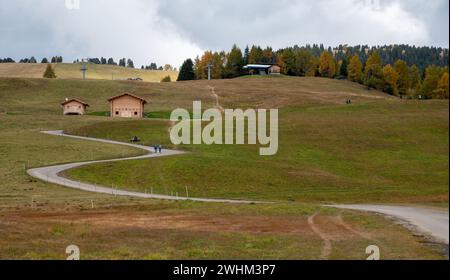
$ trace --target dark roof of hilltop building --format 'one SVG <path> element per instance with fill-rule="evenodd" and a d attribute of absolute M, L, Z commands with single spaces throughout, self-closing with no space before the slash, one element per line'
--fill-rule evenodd
<path fill-rule="evenodd" d="M 129 96 L 140 100 L 144 102 L 144 104 L 148 103 L 145 99 L 136 95 L 126 92 L 124 93 L 123 93 L 119 95 L 109 98 L 108 101 L 110 101 L 110 102 L 118 98 L 125 96 Z"/>
<path fill-rule="evenodd" d="M 77 102 L 86 106 L 89 107 L 89 104 L 79 99 L 75 98 L 72 99 L 68 99 L 62 103 L 60 104 L 64 106 L 65 105 L 71 102 Z"/>

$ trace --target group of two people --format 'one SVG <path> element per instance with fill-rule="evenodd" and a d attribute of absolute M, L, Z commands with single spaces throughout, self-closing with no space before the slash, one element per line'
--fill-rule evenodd
<path fill-rule="evenodd" d="M 155 153 L 162 153 L 162 147 L 163 149 L 162 145 L 154 145 L 153 147 L 155 151 Z"/>

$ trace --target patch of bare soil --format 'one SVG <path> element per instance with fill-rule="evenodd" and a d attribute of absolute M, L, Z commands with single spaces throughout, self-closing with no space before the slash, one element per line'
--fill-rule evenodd
<path fill-rule="evenodd" d="M 109 229 L 137 228 L 151 230 L 161 230 L 165 229 L 198 231 L 211 232 L 239 232 L 259 234 L 305 235 L 314 235 L 308 225 L 307 220 L 303 217 L 293 218 L 275 217 L 253 216 L 235 216 L 199 215 L 189 214 L 183 215 L 161 214 L 157 215 L 153 214 L 135 213 L 77 212 L 71 212 L 62 214 L 40 213 L 34 213 L 10 215 L 0 221 L 0 224 L 21 223 L 63 223 L 84 225 L 88 224 L 94 226 Z"/>

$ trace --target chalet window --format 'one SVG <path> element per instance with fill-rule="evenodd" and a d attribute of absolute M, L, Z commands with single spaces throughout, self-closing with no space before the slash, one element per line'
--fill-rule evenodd
<path fill-rule="evenodd" d="M 119 111 L 116 111 L 115 114 L 118 115 L 119 115 Z"/>
<path fill-rule="evenodd" d="M 138 112 L 134 112 L 134 115 L 137 116 L 138 114 Z"/>

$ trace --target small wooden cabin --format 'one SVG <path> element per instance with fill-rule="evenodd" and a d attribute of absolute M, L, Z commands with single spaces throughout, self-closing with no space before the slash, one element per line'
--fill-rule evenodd
<path fill-rule="evenodd" d="M 89 104 L 81 100 L 77 99 L 66 99 L 66 101 L 60 104 L 63 106 L 63 114 L 66 115 L 84 115 L 86 112 L 87 107 L 89 107 Z"/>
<path fill-rule="evenodd" d="M 144 118 L 144 108 L 147 101 L 143 98 L 130 93 L 126 92 L 108 99 L 110 103 L 111 113 L 111 117 L 134 118 Z"/>

